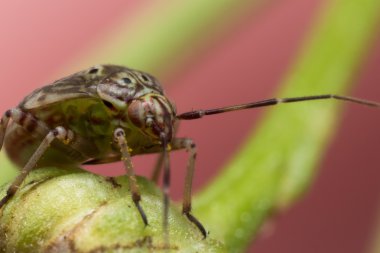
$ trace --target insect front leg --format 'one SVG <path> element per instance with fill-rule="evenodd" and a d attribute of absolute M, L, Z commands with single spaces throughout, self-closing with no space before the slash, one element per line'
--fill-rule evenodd
<path fill-rule="evenodd" d="M 200 222 L 190 213 L 192 208 L 191 204 L 192 192 L 191 194 L 192 188 L 192 184 L 194 173 L 196 156 L 197 154 L 196 150 L 196 146 L 192 139 L 186 138 L 174 138 L 172 142 L 173 149 L 185 149 L 189 154 L 188 162 L 187 165 L 187 169 L 184 188 L 183 199 L 183 206 L 182 211 L 185 216 L 199 229 L 205 239 L 208 236 L 206 230 Z"/>
<path fill-rule="evenodd" d="M 129 185 L 132 195 L 132 199 L 140 214 L 143 221 L 145 225 L 148 225 L 148 221 L 145 213 L 142 208 L 140 204 L 141 196 L 139 189 L 131 160 L 131 158 L 124 130 L 120 128 L 119 128 L 114 131 L 114 136 L 117 143 L 120 149 L 121 154 L 121 158 L 124 164 L 124 166 L 126 170 L 129 181 Z"/>
<path fill-rule="evenodd" d="M 37 149 L 30 158 L 26 164 L 21 171 L 21 172 L 12 183 L 10 187 L 7 189 L 6 196 L 0 200 L 0 210 L 4 206 L 11 197 L 15 194 L 22 183 L 30 171 L 34 168 L 41 157 L 45 152 L 53 141 L 56 139 L 60 140 L 65 143 L 69 143 L 74 137 L 71 131 L 59 126 L 54 129 L 49 131 Z M 15 117 L 14 120 L 21 125 L 22 122 L 17 122 Z"/>

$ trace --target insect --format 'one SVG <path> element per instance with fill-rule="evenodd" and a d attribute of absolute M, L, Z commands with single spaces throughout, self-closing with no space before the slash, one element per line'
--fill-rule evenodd
<path fill-rule="evenodd" d="M 147 73 L 116 65 L 98 65 L 56 81 L 35 91 L 28 96 L 16 107 L 7 111 L 0 120 L 0 147 L 4 146 L 11 160 L 18 164 L 22 170 L 7 190 L 6 194 L 0 201 L 0 210 L 11 199 L 30 171 L 38 167 L 51 166 L 63 167 L 72 165 L 108 163 L 122 160 L 129 180 L 131 196 L 144 224 L 148 226 L 148 218 L 140 204 L 141 197 L 130 156 L 151 153 L 161 153 L 153 173 L 157 179 L 163 167 L 163 198 L 164 204 L 163 227 L 167 234 L 168 226 L 170 171 L 169 152 L 173 150 L 186 149 L 189 154 L 183 197 L 182 212 L 199 230 L 203 237 L 207 237 L 207 232 L 203 225 L 191 213 L 191 195 L 196 156 L 196 146 L 192 139 L 175 137 L 177 121 L 198 119 L 205 116 L 246 109 L 276 105 L 280 103 L 288 103 L 312 100 L 334 99 L 347 101 L 369 106 L 380 107 L 379 103 L 350 97 L 330 94 L 277 99 L 276 98 L 237 105 L 204 110 L 198 110 L 177 114 L 174 104 L 166 97 L 158 79 Z"/>

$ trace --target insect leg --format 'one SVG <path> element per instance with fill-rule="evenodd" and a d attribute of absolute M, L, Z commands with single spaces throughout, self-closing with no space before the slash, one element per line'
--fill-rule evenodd
<path fill-rule="evenodd" d="M 161 133 L 160 135 L 162 147 L 163 147 L 163 154 L 162 152 L 163 160 L 163 166 L 164 170 L 163 177 L 163 199 L 164 207 L 163 218 L 163 222 L 164 240 L 166 245 L 169 246 L 169 225 L 168 221 L 169 217 L 169 202 L 170 180 L 170 171 L 169 150 L 167 137 L 165 133 Z"/>
<path fill-rule="evenodd" d="M 121 158 L 124 164 L 124 166 L 126 170 L 129 181 L 129 185 L 132 195 L 132 199 L 138 210 L 145 225 L 148 225 L 148 221 L 145 213 L 142 208 L 140 204 L 141 197 L 135 174 L 134 172 L 130 154 L 124 130 L 120 128 L 119 128 L 114 131 L 114 136 L 116 141 L 119 146 L 121 154 Z"/>
<path fill-rule="evenodd" d="M 197 153 L 196 150 L 196 146 L 192 139 L 186 138 L 174 138 L 172 142 L 173 149 L 185 149 L 189 154 L 188 162 L 187 167 L 187 171 L 185 181 L 183 197 L 183 207 L 182 211 L 185 216 L 199 229 L 205 239 L 208 236 L 206 230 L 200 222 L 190 213 L 192 208 L 191 204 L 192 190 L 192 184 L 195 166 L 195 162 Z"/>
<path fill-rule="evenodd" d="M 164 160 L 164 156 L 163 153 L 160 153 L 157 159 L 156 164 L 153 171 L 152 175 L 151 180 L 157 184 L 159 180 L 159 178 L 162 168 Z"/>
<path fill-rule="evenodd" d="M 153 171 L 151 178 L 151 180 L 157 184 L 159 180 L 159 177 L 161 173 L 164 160 L 164 154 L 162 153 L 160 153 L 157 159 L 156 164 Z M 177 132 L 179 125 L 179 121 L 175 121 L 174 125 L 173 136 L 175 136 Z"/>
<path fill-rule="evenodd" d="M 0 124 L 0 149 L 1 149 L 4 142 L 4 140 L 9 122 L 10 118 L 11 119 L 17 124 L 21 126 L 26 130 L 30 132 L 34 132 L 39 133 L 42 137 L 46 136 L 50 129 L 49 129 L 44 125 L 39 122 L 30 114 L 24 112 L 18 108 L 14 108 L 5 112 L 5 113 L 1 119 Z"/>
<path fill-rule="evenodd" d="M 6 196 L 0 200 L 0 208 L 2 208 L 7 202 L 17 191 L 20 186 L 30 171 L 34 168 L 41 157 L 45 152 L 53 141 L 55 139 L 60 140 L 68 144 L 73 138 L 73 133 L 69 130 L 64 129 L 66 128 L 61 127 L 57 127 L 54 129 L 49 131 L 37 149 L 33 154 L 24 167 L 21 172 L 16 178 L 8 189 L 7 188 Z"/>

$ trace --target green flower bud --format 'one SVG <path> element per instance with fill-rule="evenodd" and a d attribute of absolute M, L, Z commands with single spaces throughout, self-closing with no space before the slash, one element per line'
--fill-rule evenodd
<path fill-rule="evenodd" d="M 56 168 L 44 168 L 32 171 L 14 197 L 3 207 L 0 219 L 0 252 L 148 252 L 225 252 L 224 246 L 219 242 L 208 237 L 204 240 L 198 229 L 182 215 L 176 206 L 170 205 L 169 226 L 169 248 L 165 243 L 162 225 L 163 207 L 161 191 L 151 182 L 143 178 L 138 178 L 138 182 L 142 196 L 141 205 L 148 217 L 149 225 L 145 226 L 131 198 L 128 185 L 128 180 L 126 176 L 111 179 L 100 176 L 78 169 L 65 170 Z M 0 197 L 6 196 L 4 195 L 9 184 L 2 187 L 0 191 Z"/>

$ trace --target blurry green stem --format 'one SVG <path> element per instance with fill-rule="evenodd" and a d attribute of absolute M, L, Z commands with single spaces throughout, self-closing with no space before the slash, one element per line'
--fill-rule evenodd
<path fill-rule="evenodd" d="M 252 15 L 256 9 L 272 1 L 268 0 L 223 0 L 215 1 L 194 0 L 190 1 L 161 1 L 151 2 L 141 15 L 132 20 L 122 23 L 113 36 L 92 50 L 83 57 L 84 61 L 79 61 L 79 68 L 77 63 L 71 66 L 73 73 L 85 65 L 91 65 L 95 63 L 110 63 L 130 66 L 155 74 L 159 74 L 161 80 L 168 72 L 172 72 L 196 52 L 196 56 L 201 53 L 201 49 L 220 39 L 220 35 L 229 30 L 240 20 L 248 14 Z"/>
<path fill-rule="evenodd" d="M 265 218 L 277 210 L 291 205 L 309 186 L 317 165 L 337 122 L 339 102 L 309 102 L 302 105 L 287 105 L 279 106 L 268 113 L 263 121 L 247 141 L 243 148 L 220 175 L 196 198 L 194 208 L 200 220 L 204 221 L 207 228 L 219 239 L 225 243 L 231 252 L 241 252 L 257 233 Z M 283 97 L 330 93 L 345 94 L 368 48 L 379 17 L 380 0 L 334 0 L 326 3 L 297 61 L 285 79 L 281 91 L 277 95 Z"/>

